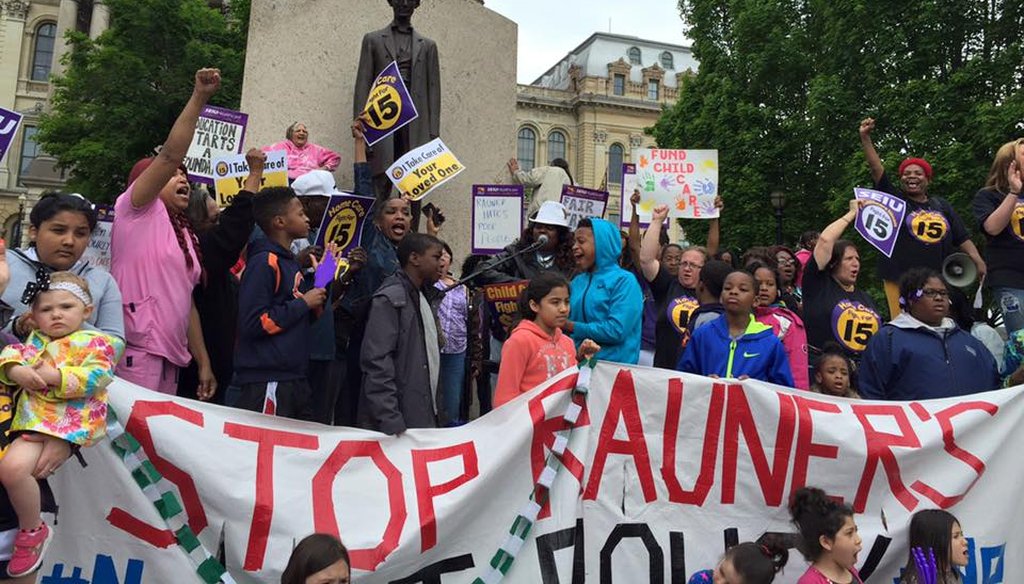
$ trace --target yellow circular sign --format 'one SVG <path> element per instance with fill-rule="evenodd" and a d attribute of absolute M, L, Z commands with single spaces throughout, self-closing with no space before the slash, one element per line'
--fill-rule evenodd
<path fill-rule="evenodd" d="M 941 242 L 947 235 L 949 228 L 949 223 L 943 214 L 939 212 L 930 210 L 918 210 L 911 214 L 907 219 L 907 225 L 911 235 L 920 241 L 927 244 L 936 244 Z"/>
<path fill-rule="evenodd" d="M 392 177 L 395 181 L 399 180 L 404 176 L 404 172 L 402 168 L 398 167 L 399 168 L 395 168 L 392 172 Z"/>
<path fill-rule="evenodd" d="M 835 338 L 847 349 L 859 353 L 866 349 L 869 339 L 880 329 L 880 318 L 874 310 L 858 302 L 843 300 L 837 304 L 833 311 L 833 330 Z"/>
<path fill-rule="evenodd" d="M 372 128 L 382 131 L 388 130 L 394 126 L 401 117 L 402 107 L 401 97 L 396 89 L 388 84 L 381 84 L 374 89 L 369 98 L 366 111 L 367 117 L 366 123 Z"/>
<path fill-rule="evenodd" d="M 226 162 L 221 161 L 216 164 L 215 171 L 218 176 L 223 177 L 227 175 L 228 171 L 228 166 Z"/>
<path fill-rule="evenodd" d="M 335 243 L 341 250 L 345 250 L 350 245 L 354 238 L 356 226 L 358 222 L 358 217 L 356 212 L 351 208 L 346 208 L 337 213 L 330 221 L 326 229 L 324 241 L 330 243 Z"/>
<path fill-rule="evenodd" d="M 1011 216 L 1010 224 L 1013 234 L 1020 240 L 1024 241 L 1024 202 L 1018 201 Z"/>

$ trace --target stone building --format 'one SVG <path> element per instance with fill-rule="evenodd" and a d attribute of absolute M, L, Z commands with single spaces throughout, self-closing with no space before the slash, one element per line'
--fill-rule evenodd
<path fill-rule="evenodd" d="M 524 169 L 548 164 L 554 158 L 563 158 L 569 162 L 571 173 L 579 185 L 595 188 L 605 185 L 611 194 L 606 217 L 617 222 L 620 213 L 621 163 L 630 162 L 633 149 L 655 146 L 654 138 L 644 134 L 644 129 L 654 124 L 664 108 L 674 105 L 681 84 L 697 70 L 697 64 L 688 47 L 645 40 L 635 37 L 600 32 L 592 35 L 531 84 L 517 86 L 517 158 Z"/>
<path fill-rule="evenodd" d="M 49 108 L 50 77 L 61 70 L 60 58 L 66 51 L 64 33 L 71 29 L 85 32 L 94 38 L 109 26 L 109 14 L 106 6 L 99 0 L 0 0 L 0 107 L 19 112 L 24 116 L 21 127 L 0 167 L 0 233 L 9 243 L 16 238 L 26 236 L 27 215 L 38 196 L 45 190 L 62 187 L 64 176 L 55 166 L 55 160 L 41 152 L 34 138 L 40 115 Z"/>

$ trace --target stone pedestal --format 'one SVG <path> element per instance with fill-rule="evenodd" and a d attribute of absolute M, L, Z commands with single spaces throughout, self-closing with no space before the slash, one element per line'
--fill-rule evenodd
<path fill-rule="evenodd" d="M 291 0 L 287 2 L 253 1 L 241 108 L 251 116 L 246 148 L 283 140 L 286 128 L 295 121 L 307 123 L 311 141 L 339 151 L 343 161 L 335 175 L 340 189 L 351 190 L 353 142 L 350 133 L 353 86 L 363 34 L 389 25 L 392 15 L 386 0 Z M 454 248 L 456 267 L 470 250 L 471 184 L 509 182 L 505 162 L 515 154 L 517 25 L 473 0 L 430 0 L 417 9 L 413 18 L 414 28 L 438 44 L 442 80 L 441 137 L 467 169 L 423 200 L 440 206 L 448 219 L 440 235 Z"/>

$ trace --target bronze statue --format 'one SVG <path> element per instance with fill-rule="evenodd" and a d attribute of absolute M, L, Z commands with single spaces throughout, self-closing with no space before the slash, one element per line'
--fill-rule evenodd
<path fill-rule="evenodd" d="M 385 28 L 366 34 L 363 38 L 353 100 L 354 117 L 362 113 L 371 87 L 378 73 L 393 61 L 397 62 L 400 73 L 418 112 L 417 118 L 387 138 L 376 143 L 367 154 L 374 174 L 374 186 L 378 200 L 386 199 L 391 192 L 392 184 L 384 172 L 398 157 L 438 137 L 440 121 L 440 77 L 438 51 L 435 42 L 419 34 L 411 25 L 411 18 L 420 0 L 388 0 L 394 15 L 392 22 Z M 418 205 L 414 205 L 413 221 L 418 223 Z"/>

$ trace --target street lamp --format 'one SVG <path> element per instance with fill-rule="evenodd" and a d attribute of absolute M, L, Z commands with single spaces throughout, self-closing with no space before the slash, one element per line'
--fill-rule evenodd
<path fill-rule="evenodd" d="M 22 234 L 24 219 L 24 209 L 27 198 L 26 193 L 21 193 L 18 198 L 19 203 L 18 214 L 18 219 L 13 231 L 14 231 L 11 244 L 14 248 L 18 248 L 22 246 Z"/>
<path fill-rule="evenodd" d="M 782 245 L 783 239 L 783 211 L 785 207 L 785 193 L 780 190 L 773 190 L 770 195 L 770 202 L 775 211 L 776 223 L 776 245 Z"/>

